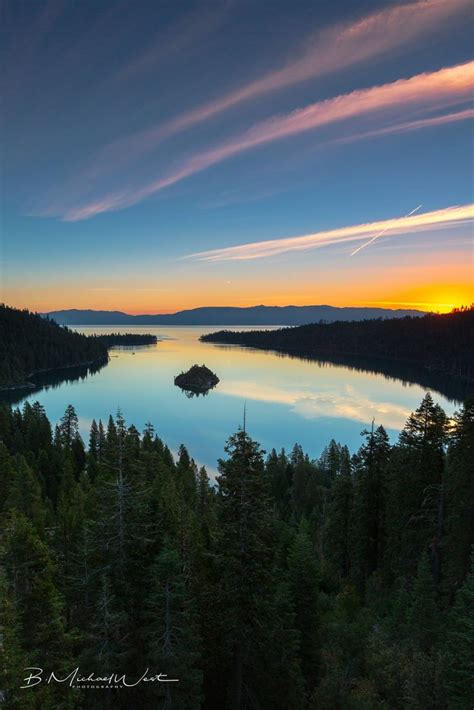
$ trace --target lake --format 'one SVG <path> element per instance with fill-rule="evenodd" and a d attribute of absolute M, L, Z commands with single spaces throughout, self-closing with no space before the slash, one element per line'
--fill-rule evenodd
<path fill-rule="evenodd" d="M 411 412 L 418 406 L 428 388 L 379 373 L 355 369 L 344 364 L 324 363 L 285 356 L 272 352 L 199 342 L 200 334 L 222 329 L 222 327 L 114 327 L 84 327 L 76 329 L 86 334 L 120 332 L 154 333 L 160 340 L 156 345 L 131 349 L 112 349 L 109 364 L 94 373 L 78 379 L 70 372 L 68 381 L 58 377 L 53 384 L 42 385 L 48 378 L 38 381 L 41 386 L 36 392 L 19 395 L 9 401 L 40 400 L 52 422 L 58 421 L 69 403 L 73 404 L 79 417 L 81 432 L 86 442 L 92 418 L 105 420 L 120 407 L 128 424 L 134 423 L 141 431 L 146 422 L 152 422 L 157 432 L 174 452 L 183 442 L 198 464 L 205 464 L 211 475 L 215 473 L 218 458 L 224 455 L 225 440 L 242 424 L 245 404 L 248 433 L 268 451 L 273 447 L 291 449 L 296 441 L 315 459 L 332 437 L 356 451 L 362 440 L 360 434 L 374 419 L 376 425 L 383 424 L 393 440 Z M 206 365 L 218 375 L 220 383 L 205 396 L 189 398 L 174 383 L 174 376 L 195 363 Z M 458 406 L 456 400 L 431 388 L 434 399 L 450 416 Z"/>

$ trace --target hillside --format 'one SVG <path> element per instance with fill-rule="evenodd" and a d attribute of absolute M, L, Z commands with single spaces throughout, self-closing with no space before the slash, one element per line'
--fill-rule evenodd
<path fill-rule="evenodd" d="M 156 335 L 114 334 L 99 336 L 85 336 L 59 325 L 53 321 L 25 310 L 19 310 L 0 304 L 0 388 L 20 386 L 24 385 L 28 377 L 43 371 L 99 362 L 107 360 L 108 348 L 117 345 L 143 345 L 156 343 Z"/>
<path fill-rule="evenodd" d="M 422 316 L 423 312 L 415 310 L 394 310 L 379 308 L 369 308 L 337 307 L 325 305 L 295 306 L 270 306 L 261 305 L 247 308 L 231 307 L 204 307 L 181 311 L 171 314 L 153 314 L 132 315 L 119 311 L 83 310 L 74 309 L 49 312 L 45 315 L 63 325 L 232 325 L 298 325 L 323 321 L 356 321 L 375 318 L 388 318 L 412 316 Z"/>
<path fill-rule="evenodd" d="M 441 315 L 430 314 L 420 318 L 411 317 L 386 319 L 366 320 L 359 322 L 348 322 L 320 323 L 268 331 L 249 331 L 243 332 L 221 331 L 202 336 L 201 340 L 208 342 L 236 344 L 296 354 L 308 357 L 327 358 L 342 356 L 355 356 L 388 359 L 395 359 L 399 362 L 410 362 L 470 381 L 474 380 L 474 308 Z"/>
<path fill-rule="evenodd" d="M 42 370 L 72 366 L 107 358 L 107 346 L 98 340 L 81 335 L 27 310 L 18 310 L 0 304 L 0 386 L 9 386 L 22 385 L 31 374 Z"/>

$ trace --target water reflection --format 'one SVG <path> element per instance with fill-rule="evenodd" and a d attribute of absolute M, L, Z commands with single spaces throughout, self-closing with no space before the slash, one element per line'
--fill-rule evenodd
<path fill-rule="evenodd" d="M 308 354 L 294 352 L 290 353 L 276 350 L 264 350 L 264 352 L 272 353 L 275 357 L 280 358 L 311 362 L 322 368 L 339 368 L 378 375 L 382 375 L 387 379 L 398 382 L 403 386 L 417 385 L 433 392 L 437 392 L 450 401 L 458 403 L 463 401 L 474 392 L 473 383 L 439 372 L 427 369 L 421 365 L 393 360 L 355 356 L 336 356 L 322 360 Z M 264 349 L 235 345 L 214 344 L 214 347 L 224 350 L 244 350 L 260 352 Z"/>
<path fill-rule="evenodd" d="M 58 389 L 69 383 L 84 381 L 88 378 L 93 376 L 102 370 L 107 364 L 109 360 L 105 359 L 101 361 L 87 365 L 82 365 L 42 372 L 30 377 L 29 386 L 20 387 L 15 389 L 0 391 L 0 401 L 15 405 L 27 399 L 35 399 L 34 395 L 39 392 L 46 392 L 51 389 Z"/>
<path fill-rule="evenodd" d="M 290 406 L 290 411 L 307 419 L 316 419 L 322 417 L 344 418 L 363 423 L 369 422 L 373 419 L 379 422 L 383 422 L 385 427 L 396 429 L 403 426 L 411 411 L 408 407 L 385 401 L 379 401 L 369 398 L 362 392 L 349 384 L 341 384 L 341 391 L 316 391 L 310 392 L 303 388 L 290 390 L 272 386 L 243 381 L 238 381 L 220 386 L 221 391 L 229 395 L 263 402 L 284 404 Z"/>
<path fill-rule="evenodd" d="M 321 362 L 235 346 L 225 347 L 199 342 L 199 336 L 211 329 L 194 327 L 136 328 L 137 332 L 153 332 L 161 342 L 145 348 L 113 350 L 107 367 L 80 368 L 37 379 L 34 390 L 3 394 L 11 402 L 40 399 L 53 423 L 59 420 L 68 404 L 73 403 L 80 418 L 82 436 L 87 442 L 89 422 L 94 418 L 104 420 L 120 406 L 129 424 L 133 423 L 141 430 L 149 420 L 174 452 L 184 442 L 199 465 L 204 464 L 213 472 L 218 458 L 223 456 L 225 440 L 242 424 L 244 404 L 247 401 L 247 425 L 249 433 L 268 451 L 273 447 L 290 449 L 297 441 L 313 457 L 317 457 L 331 438 L 342 441 L 354 452 L 361 443 L 360 433 L 373 419 L 386 427 L 393 441 L 411 411 L 418 406 L 428 388 L 450 417 L 464 394 L 462 386 L 454 390 L 444 386 L 441 378 L 430 379 L 429 374 L 421 373 L 418 381 L 404 371 L 361 363 Z M 219 376 L 220 383 L 205 396 L 189 396 L 173 384 L 176 372 L 185 372 L 196 362 L 203 363 Z M 82 331 L 105 333 L 115 328 L 89 328 Z"/>
<path fill-rule="evenodd" d="M 182 391 L 185 396 L 189 399 L 200 397 L 206 397 L 209 393 L 215 387 L 210 387 L 205 390 L 198 390 L 188 389 L 184 387 L 176 386 Z"/>

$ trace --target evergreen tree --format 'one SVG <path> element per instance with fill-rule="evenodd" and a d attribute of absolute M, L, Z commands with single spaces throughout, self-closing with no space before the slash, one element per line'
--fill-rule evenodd
<path fill-rule="evenodd" d="M 274 572 L 274 592 L 268 619 L 265 660 L 265 665 L 261 667 L 260 685 L 262 698 L 262 706 L 278 710 L 286 710 L 290 708 L 305 708 L 307 704 L 307 696 L 305 688 L 305 680 L 301 660 L 301 636 L 296 626 L 295 601 L 286 570 L 279 566 Z"/>
<path fill-rule="evenodd" d="M 390 446 L 388 436 L 384 428 L 381 426 L 374 430 L 362 432 L 366 437 L 366 442 L 360 449 L 358 453 L 354 476 L 355 482 L 353 515 L 351 535 L 352 539 L 352 551 L 353 567 L 351 574 L 360 592 L 364 594 L 367 579 L 380 568 L 384 557 L 386 537 L 386 529 L 387 467 L 390 455 Z"/>
<path fill-rule="evenodd" d="M 446 415 L 439 405 L 435 405 L 429 392 L 424 398 L 420 406 L 408 419 L 390 459 L 387 478 L 387 550 L 385 572 L 392 577 L 415 575 L 417 562 L 426 548 L 431 545 L 433 567 L 437 584 L 439 580 L 440 555 L 439 540 L 444 523 L 443 518 L 443 475 L 445 460 L 444 450 L 447 439 L 447 424 Z"/>
<path fill-rule="evenodd" d="M 61 582 L 61 589 L 65 602 L 66 617 L 69 624 L 74 619 L 77 603 L 77 593 L 72 582 L 77 573 L 77 556 L 85 521 L 85 502 L 82 487 L 74 478 L 71 461 L 65 461 L 59 492 L 56 512 L 55 545 L 59 566 L 59 575 Z"/>
<path fill-rule="evenodd" d="M 197 468 L 194 462 L 190 457 L 185 445 L 180 445 L 178 452 L 178 458 L 176 470 L 178 478 L 178 482 L 183 492 L 185 500 L 190 502 L 194 500 L 196 495 L 197 479 Z"/>
<path fill-rule="evenodd" d="M 324 538 L 324 556 L 330 561 L 334 568 L 341 577 L 347 577 L 349 573 L 351 556 L 351 532 L 353 501 L 353 485 L 350 461 L 345 457 L 342 463 L 339 454 L 337 467 L 334 471 L 334 476 L 331 490 L 330 490 L 325 523 Z"/>
<path fill-rule="evenodd" d="M 91 424 L 89 440 L 89 454 L 96 462 L 99 458 L 99 429 L 97 423 L 95 419 L 93 419 Z"/>
<path fill-rule="evenodd" d="M 200 655 L 200 637 L 195 608 L 188 592 L 182 562 L 175 548 L 167 541 L 150 572 L 150 589 L 147 599 L 147 613 L 145 617 L 146 638 L 148 654 L 155 668 L 165 675 L 168 682 L 159 683 L 154 686 L 154 699 L 160 699 L 160 707 L 179 710 L 198 709 L 201 705 L 201 696 L 202 674 L 198 666 Z"/>
<path fill-rule="evenodd" d="M 256 668 L 265 663 L 264 632 L 269 608 L 268 604 L 271 594 L 271 575 L 273 520 L 264 473 L 263 456 L 258 444 L 251 439 L 245 431 L 239 430 L 235 435 L 231 436 L 225 448 L 228 458 L 219 461 L 220 531 L 219 554 L 220 576 L 218 594 L 218 605 L 223 631 L 225 648 L 229 654 L 228 674 L 230 679 L 229 698 L 230 706 L 236 709 L 244 708 L 248 702 L 254 703 L 258 693 Z"/>
<path fill-rule="evenodd" d="M 58 427 L 59 440 L 63 447 L 69 450 L 74 442 L 79 436 L 79 427 L 78 418 L 74 408 L 70 403 L 67 407 Z"/>
<path fill-rule="evenodd" d="M 146 668 L 181 678 L 178 684 L 141 684 L 134 689 L 88 692 L 88 707 L 262 708 L 381 708 L 458 709 L 472 706 L 473 609 L 474 579 L 466 557 L 471 540 L 473 411 L 469 401 L 453 419 L 448 437 L 445 414 L 428 396 L 410 418 L 396 445 L 391 447 L 382 426 L 368 433 L 362 447 L 351 460 L 347 448 L 332 441 L 317 462 L 296 445 L 290 458 L 273 450 L 265 462 L 259 446 L 242 430 L 229 439 L 216 488 L 183 446 L 175 463 L 169 449 L 148 424 L 142 437 L 118 412 L 105 431 L 100 421 L 92 427 L 85 471 L 73 411 L 63 418 L 52 443 L 50 426 L 42 407 L 28 404 L 20 410 L 0 406 L 0 625 L 1 635 L 0 692 L 5 708 L 33 707 L 48 710 L 82 708 L 86 700 L 60 684 L 45 685 L 20 697 L 17 682 L 27 665 L 39 665 L 65 675 L 78 665 L 86 671 L 140 676 Z"/>
<path fill-rule="evenodd" d="M 434 585 L 430 562 L 427 552 L 422 557 L 420 561 L 412 595 L 412 601 L 409 612 L 408 619 L 410 633 L 410 637 L 418 648 L 423 651 L 427 651 L 435 645 L 437 639 L 439 628 L 439 613 L 436 602 Z"/>
<path fill-rule="evenodd" d="M 9 510 L 13 509 L 22 512 L 31 522 L 34 526 L 37 533 L 41 538 L 45 538 L 45 529 L 47 513 L 43 502 L 40 485 L 34 473 L 28 465 L 24 457 L 18 454 L 13 460 L 11 468 L 11 476 L 7 490 L 7 494 L 5 504 L 5 509 Z"/>
<path fill-rule="evenodd" d="M 321 625 L 319 607 L 319 587 L 320 579 L 318 566 L 309 533 L 308 523 L 302 519 L 289 551 L 288 562 L 288 575 L 295 613 L 295 624 L 299 637 L 299 654 L 302 670 L 306 682 L 308 693 L 312 692 L 318 680 L 320 661 L 321 637 Z"/>
<path fill-rule="evenodd" d="M 13 598 L 13 594 L 9 591 L 5 571 L 0 567 L 0 624 L 1 634 L 0 691 L 0 701 L 6 710 L 33 710 L 36 706 L 36 698 L 33 693 L 26 693 L 20 687 L 25 676 L 25 669 L 31 665 L 28 655 L 22 647 L 19 635 L 19 622 Z"/>
<path fill-rule="evenodd" d="M 286 518 L 289 514 L 291 503 L 292 470 L 284 449 L 278 454 L 274 448 L 267 458 L 265 465 L 266 474 L 269 480 L 269 485 L 270 491 L 282 516 Z"/>
<path fill-rule="evenodd" d="M 83 661 L 90 666 L 98 660 L 105 675 L 116 672 L 126 666 L 129 653 L 126 642 L 128 618 L 122 609 L 115 593 L 110 579 L 107 573 L 101 573 L 97 593 L 92 605 L 92 617 L 89 628 L 89 643 L 83 654 Z"/>
<path fill-rule="evenodd" d="M 41 541 L 30 522 L 20 513 L 12 512 L 7 519 L 4 530 L 4 553 L 7 594 L 13 607 L 13 613 L 17 620 L 17 641 L 32 666 L 38 666 L 50 672 L 55 671 L 58 675 L 70 673 L 70 644 L 65 628 L 62 600 L 56 588 L 54 580 L 54 568 L 50 553 L 45 543 Z M 49 686 L 42 684 L 38 691 L 37 706 L 47 708 L 64 707 L 65 697 L 70 694 L 66 687 L 56 684 Z"/>
<path fill-rule="evenodd" d="M 469 571 L 469 557 L 471 548 L 474 543 L 474 398 L 470 398 L 455 416 L 448 453 L 444 487 L 446 495 L 446 536 L 443 556 L 445 569 L 445 586 L 451 598 L 456 590 L 462 583 Z"/>
<path fill-rule="evenodd" d="M 446 672 L 449 710 L 462 710 L 474 707 L 474 549 L 473 547 L 471 570 L 463 585 L 457 592 L 455 603 L 450 613 L 448 622 L 446 643 L 447 649 L 447 667 Z"/>

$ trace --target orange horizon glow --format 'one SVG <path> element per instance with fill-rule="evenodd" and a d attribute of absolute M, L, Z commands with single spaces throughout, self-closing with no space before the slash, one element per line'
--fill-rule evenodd
<path fill-rule="evenodd" d="M 208 298 L 199 301 L 190 294 L 187 299 L 179 300 L 172 304 L 154 305 L 149 302 L 133 303 L 133 298 L 126 297 L 127 289 L 119 296 L 115 295 L 113 299 L 104 299 L 86 298 L 84 292 L 76 298 L 70 297 L 66 300 L 62 299 L 38 298 L 30 298 L 26 295 L 2 299 L 6 304 L 18 308 L 26 308 L 35 312 L 45 312 L 70 309 L 119 311 L 132 315 L 145 315 L 172 314 L 180 311 L 208 307 L 251 307 L 260 305 L 271 306 L 291 306 L 330 305 L 336 307 L 353 307 L 384 308 L 389 310 L 410 309 L 442 313 L 447 313 L 456 308 L 469 307 L 474 303 L 474 287 L 469 284 L 436 284 L 429 288 L 417 287 L 396 292 L 388 292 L 379 298 L 366 298 L 362 296 L 351 299 L 328 294 L 324 297 L 320 295 L 311 298 L 308 293 L 284 297 L 279 293 L 228 299 L 228 295 L 210 294 Z"/>
<path fill-rule="evenodd" d="M 298 306 L 328 304 L 338 307 L 371 307 L 413 309 L 446 313 L 454 308 L 469 307 L 474 301 L 474 267 L 472 247 L 469 242 L 454 253 L 426 242 L 414 250 L 390 240 L 374 249 L 366 249 L 359 259 L 349 257 L 347 253 L 320 251 L 300 263 L 285 257 L 262 266 L 262 260 L 239 262 L 230 263 L 224 267 L 202 262 L 175 262 L 173 268 L 156 270 L 151 262 L 147 267 L 130 265 L 130 271 L 116 270 L 114 276 L 101 277 L 92 273 L 78 282 L 74 272 L 47 277 L 39 274 L 26 285 L 14 280 L 3 279 L 0 289 L 0 300 L 12 306 L 39 312 L 70 309 L 116 310 L 131 314 L 166 314 L 203 307 L 249 307 L 263 304 L 269 306 Z"/>

